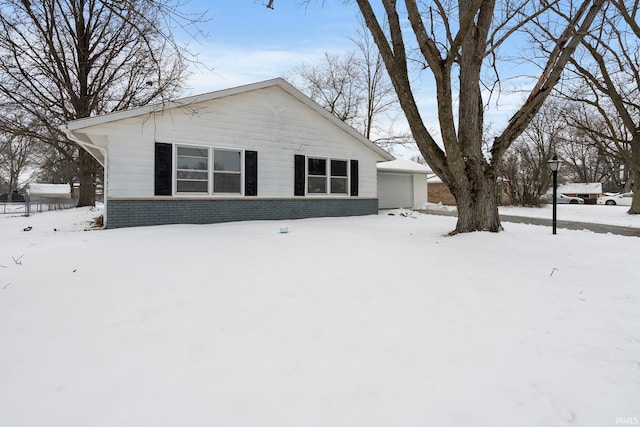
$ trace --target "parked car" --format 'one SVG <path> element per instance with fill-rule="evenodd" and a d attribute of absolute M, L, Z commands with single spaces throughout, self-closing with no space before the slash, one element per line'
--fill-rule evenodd
<path fill-rule="evenodd" d="M 0 194 L 0 202 L 8 202 L 9 200 L 9 196 L 11 196 L 11 201 L 14 202 L 25 202 L 25 198 L 24 195 L 14 191 L 12 194 L 4 193 L 5 194 Z"/>
<path fill-rule="evenodd" d="M 568 196 L 563 194 L 558 194 L 556 198 L 556 204 L 584 204 L 584 199 L 577 197 Z M 545 194 L 542 198 L 543 201 L 547 203 L 552 203 L 552 194 Z"/>
<path fill-rule="evenodd" d="M 612 205 L 631 206 L 633 194 L 634 193 L 630 192 L 621 194 L 604 196 L 597 199 L 597 204 L 602 205 Z"/>

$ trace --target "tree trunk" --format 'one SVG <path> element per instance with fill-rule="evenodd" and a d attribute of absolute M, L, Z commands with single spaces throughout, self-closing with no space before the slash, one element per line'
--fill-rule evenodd
<path fill-rule="evenodd" d="M 640 214 L 640 132 L 635 137 L 631 148 L 632 158 L 630 179 L 632 182 L 632 188 L 633 194 L 631 207 L 628 212 L 630 214 Z"/>
<path fill-rule="evenodd" d="M 627 214 L 640 214 L 640 174 L 635 168 L 632 174 L 633 183 L 632 190 L 634 195 L 632 199 L 632 203 L 630 208 Z"/>
<path fill-rule="evenodd" d="M 455 230 L 450 233 L 450 235 L 467 232 L 480 231 L 498 232 L 503 230 L 500 220 L 498 210 L 498 187 L 495 173 L 480 173 L 471 169 L 475 168 L 479 168 L 479 166 L 472 167 L 467 168 L 468 176 L 463 180 L 462 185 L 454 184 L 453 193 L 456 200 L 458 215 L 458 219 Z"/>
<path fill-rule="evenodd" d="M 98 165 L 94 158 L 84 149 L 80 149 L 78 157 L 79 173 L 79 182 L 80 186 L 79 193 L 78 207 L 87 206 L 95 206 L 95 179 Z"/>

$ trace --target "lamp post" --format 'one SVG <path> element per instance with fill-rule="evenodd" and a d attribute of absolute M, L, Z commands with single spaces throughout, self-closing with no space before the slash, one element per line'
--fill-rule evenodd
<path fill-rule="evenodd" d="M 552 226 L 553 234 L 556 235 L 557 210 L 557 174 L 560 164 L 560 160 L 558 160 L 557 155 L 554 154 L 553 158 L 547 162 L 552 173 L 553 179 L 553 196 L 552 194 L 553 200 L 552 205 L 553 209 L 552 210 L 553 214 L 552 221 Z"/>

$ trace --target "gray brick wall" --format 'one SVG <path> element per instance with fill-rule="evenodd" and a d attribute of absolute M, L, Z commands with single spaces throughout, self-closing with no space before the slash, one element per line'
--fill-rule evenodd
<path fill-rule="evenodd" d="M 107 221 L 107 228 L 115 228 L 171 224 L 204 224 L 236 221 L 294 219 L 316 217 L 328 217 L 351 216 L 374 214 L 378 212 L 378 199 L 372 199 L 273 199 L 249 199 L 207 200 L 172 200 L 168 199 L 150 200 L 122 199 L 108 200 L 106 217 Z"/>

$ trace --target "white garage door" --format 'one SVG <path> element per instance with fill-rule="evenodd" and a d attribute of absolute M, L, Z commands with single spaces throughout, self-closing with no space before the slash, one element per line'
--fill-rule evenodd
<path fill-rule="evenodd" d="M 413 208 L 413 176 L 410 174 L 396 174 L 378 173 L 378 189 L 379 209 L 402 208 Z"/>

